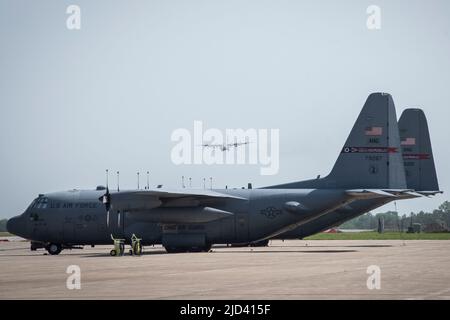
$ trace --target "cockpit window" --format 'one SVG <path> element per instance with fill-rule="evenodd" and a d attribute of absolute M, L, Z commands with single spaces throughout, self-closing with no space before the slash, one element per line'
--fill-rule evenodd
<path fill-rule="evenodd" d="M 42 197 L 40 197 L 35 200 L 32 206 L 33 208 L 40 209 L 46 209 L 48 204 L 48 198 Z"/>
<path fill-rule="evenodd" d="M 34 208 L 35 204 L 37 200 L 36 198 L 34 201 L 33 199 L 33 201 L 29 206 L 27 210 Z"/>

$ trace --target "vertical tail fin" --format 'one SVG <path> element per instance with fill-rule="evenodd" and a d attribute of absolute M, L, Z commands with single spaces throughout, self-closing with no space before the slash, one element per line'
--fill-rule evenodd
<path fill-rule="evenodd" d="M 407 189 L 413 189 L 417 191 L 439 191 L 439 186 L 433 156 L 430 138 L 426 116 L 421 109 L 406 109 L 402 114 L 399 121 L 400 136 L 404 162 L 407 185 Z"/>
<path fill-rule="evenodd" d="M 395 108 L 391 95 L 383 93 L 373 93 L 367 99 L 353 127 L 330 174 L 325 178 L 290 183 L 281 185 L 271 186 L 265 188 L 328 188 L 351 189 L 369 188 L 376 189 L 406 189 L 405 172 L 400 147 L 400 140 Z"/>
<path fill-rule="evenodd" d="M 400 147 L 400 140 L 395 108 L 391 95 L 383 93 L 373 93 L 368 98 L 330 174 L 326 179 L 340 188 L 379 188 L 402 189 L 406 187 L 406 183 L 402 157 Z"/>

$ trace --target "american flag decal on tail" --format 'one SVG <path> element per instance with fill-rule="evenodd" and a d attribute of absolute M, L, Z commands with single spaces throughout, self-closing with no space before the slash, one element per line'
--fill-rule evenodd
<path fill-rule="evenodd" d="M 368 136 L 381 136 L 383 133 L 383 128 L 381 127 L 367 127 L 365 130 L 365 135 Z"/>
<path fill-rule="evenodd" d="M 402 139 L 401 144 L 403 146 L 409 146 L 416 145 L 416 139 L 414 138 L 404 138 L 406 139 Z"/>

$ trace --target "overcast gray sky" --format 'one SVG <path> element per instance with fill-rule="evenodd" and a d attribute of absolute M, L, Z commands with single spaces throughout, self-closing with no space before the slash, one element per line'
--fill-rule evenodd
<path fill-rule="evenodd" d="M 201 187 L 201 178 L 213 176 L 216 187 L 246 185 L 263 186 L 310 178 L 329 172 L 365 100 L 370 93 L 379 91 L 392 93 L 399 116 L 406 107 L 423 107 L 428 118 L 441 190 L 449 190 L 450 160 L 448 124 L 450 112 L 450 1 L 360 1 L 229 0 L 141 1 L 60 1 L 0 0 L 0 217 L 10 217 L 21 213 L 38 193 L 79 188 L 91 188 L 104 183 L 104 169 L 121 170 L 121 187 L 136 187 L 136 171 L 151 171 L 151 183 L 178 188 L 181 175 L 192 176 L 194 185 Z M 262 176 L 256 165 L 226 166 L 173 165 L 169 156 L 174 143 L 169 138 L 175 128 L 193 129 L 193 120 L 202 120 L 207 128 L 280 128 L 280 170 L 278 175 Z M 433 209 L 448 198 L 445 194 L 436 198 L 397 202 L 400 213 Z M 81 7 L 81 30 L 68 30 L 66 9 L 71 3 Z M 381 7 L 381 30 L 368 30 L 366 9 L 371 3 Z M 391 203 L 378 211 L 394 209 Z"/>

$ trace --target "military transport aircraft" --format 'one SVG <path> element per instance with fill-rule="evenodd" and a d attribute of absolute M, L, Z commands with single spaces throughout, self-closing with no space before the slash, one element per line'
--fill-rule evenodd
<path fill-rule="evenodd" d="M 95 190 L 77 190 L 39 195 L 22 215 L 11 218 L 7 225 L 8 231 L 24 238 L 43 243 L 50 254 L 59 254 L 62 249 L 81 245 L 112 244 L 111 238 L 123 238 L 129 244 L 133 235 L 141 238 L 144 245 L 162 244 L 168 252 L 202 251 L 209 250 L 212 244 L 238 244 L 253 243 L 269 239 L 330 214 L 347 208 L 363 200 L 381 203 L 396 200 L 419 197 L 426 193 L 420 193 L 407 186 L 401 150 L 400 139 L 394 104 L 391 95 L 383 93 L 374 93 L 369 96 L 330 174 L 324 178 L 257 189 L 171 190 L 166 189 L 110 191 L 108 187 L 99 187 Z"/>
<path fill-rule="evenodd" d="M 443 192 L 439 188 L 426 116 L 422 110 L 417 108 L 405 109 L 398 122 L 401 142 L 401 149 L 403 157 L 405 170 L 407 188 L 415 190 L 425 196 L 432 196 Z M 295 229 L 279 235 L 274 238 L 281 239 L 300 239 L 340 225 L 345 222 L 396 199 L 370 199 L 368 200 L 359 200 L 352 203 L 304 224 Z M 269 241 L 262 241 L 259 245 L 265 245 Z"/>
<path fill-rule="evenodd" d="M 204 147 L 216 149 L 216 148 L 222 151 L 229 151 L 231 147 L 235 147 L 236 148 L 239 146 L 246 145 L 250 143 L 250 142 L 246 140 L 245 142 L 237 142 L 236 138 L 234 142 L 235 143 L 229 143 L 225 142 L 224 144 L 203 144 L 202 147 Z"/>

